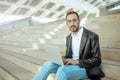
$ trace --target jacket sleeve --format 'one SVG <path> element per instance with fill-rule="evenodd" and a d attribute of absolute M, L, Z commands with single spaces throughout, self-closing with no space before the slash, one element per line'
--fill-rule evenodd
<path fill-rule="evenodd" d="M 79 61 L 79 63 L 80 67 L 91 68 L 89 67 L 99 66 L 101 63 L 101 56 L 99 44 L 99 39 L 98 35 L 92 35 L 91 34 L 89 43 L 90 49 L 86 49 L 90 51 L 89 52 L 85 54 L 87 54 L 87 57 L 83 57 L 82 59 L 78 59 Z M 87 52 L 87 51 L 86 50 L 86 52 Z"/>

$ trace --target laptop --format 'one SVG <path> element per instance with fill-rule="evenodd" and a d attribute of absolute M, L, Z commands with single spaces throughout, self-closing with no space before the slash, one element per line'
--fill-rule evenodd
<path fill-rule="evenodd" d="M 49 60 L 54 63 L 61 65 L 64 65 L 63 62 L 60 50 L 58 46 L 50 45 L 45 45 L 45 50 Z"/>

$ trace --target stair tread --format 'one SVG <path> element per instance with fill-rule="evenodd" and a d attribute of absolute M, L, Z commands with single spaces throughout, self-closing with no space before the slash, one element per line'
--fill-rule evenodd
<path fill-rule="evenodd" d="M 19 53 L 11 51 L 4 50 L 0 49 L 0 52 L 4 54 L 5 54 L 18 58 L 26 61 L 37 65 L 42 65 L 42 63 L 46 60 L 36 58 L 26 55 Z"/>
<path fill-rule="evenodd" d="M 120 67 L 120 61 L 107 60 L 103 59 L 102 61 L 104 65 L 105 64 L 116 66 Z"/>
<path fill-rule="evenodd" d="M 5 59 L 1 58 L 0 59 L 0 67 L 4 68 L 7 72 L 10 72 L 8 73 L 12 75 L 20 80 L 32 80 L 32 78 L 33 78 L 35 74 L 34 73 L 23 68 L 17 65 L 16 65 L 13 63 Z M 28 78 L 28 76 L 29 76 L 29 77 Z"/>

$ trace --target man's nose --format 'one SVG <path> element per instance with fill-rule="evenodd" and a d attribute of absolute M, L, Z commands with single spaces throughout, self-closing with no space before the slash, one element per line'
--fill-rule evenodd
<path fill-rule="evenodd" d="M 72 25 L 74 25 L 74 21 L 72 19 L 71 24 Z"/>

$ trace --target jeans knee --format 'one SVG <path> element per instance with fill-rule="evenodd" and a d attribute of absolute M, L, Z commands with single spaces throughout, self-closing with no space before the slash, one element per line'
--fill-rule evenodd
<path fill-rule="evenodd" d="M 59 68 L 57 72 L 59 73 L 63 72 L 61 73 L 65 73 L 65 68 L 66 67 L 63 66 L 59 67 Z"/>
<path fill-rule="evenodd" d="M 56 75 L 56 80 L 68 80 L 68 77 L 66 73 L 65 68 L 66 67 L 63 66 L 59 67 L 59 68 Z"/>
<path fill-rule="evenodd" d="M 49 61 L 45 62 L 43 66 L 49 68 L 58 68 L 59 66 L 59 65 Z"/>
<path fill-rule="evenodd" d="M 53 63 L 48 61 L 44 63 L 43 66 L 47 66 L 52 67 L 53 65 Z"/>

